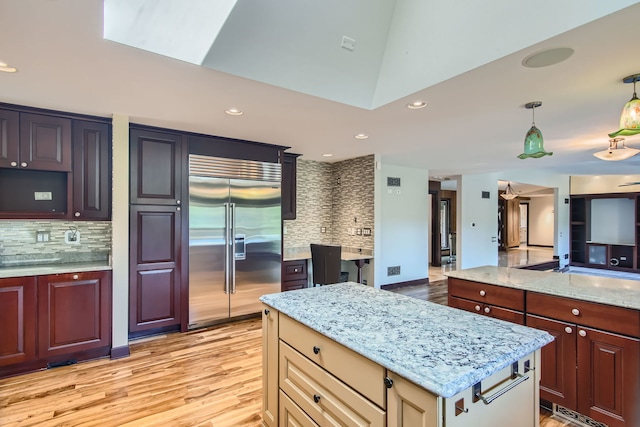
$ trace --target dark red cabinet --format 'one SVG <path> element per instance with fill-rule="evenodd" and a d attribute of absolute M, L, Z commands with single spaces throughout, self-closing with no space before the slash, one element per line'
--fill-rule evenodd
<path fill-rule="evenodd" d="M 2 371 L 1 367 L 33 361 L 36 357 L 36 292 L 35 279 L 31 277 L 12 278 L 0 279 L 0 323 L 2 331 L 0 335 L 0 374 Z"/>
<path fill-rule="evenodd" d="M 71 172 L 72 164 L 71 151 L 71 119 L 46 115 L 27 113 L 20 113 L 20 130 L 18 167 L 36 170 Z"/>
<path fill-rule="evenodd" d="M 0 109 L 0 167 L 7 168 L 14 167 L 18 168 L 19 156 L 19 113 L 15 111 Z"/>
<path fill-rule="evenodd" d="M 297 201 L 297 160 L 298 154 L 288 153 L 284 153 L 282 160 L 281 208 L 283 220 L 291 220 L 296 219 Z"/>

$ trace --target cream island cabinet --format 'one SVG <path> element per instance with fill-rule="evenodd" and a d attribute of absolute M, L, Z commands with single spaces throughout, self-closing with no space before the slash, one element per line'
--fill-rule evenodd
<path fill-rule="evenodd" d="M 548 333 L 372 288 L 352 282 L 263 296 L 263 426 L 364 426 L 459 427 L 473 425 L 477 427 L 538 426 L 539 349 L 553 339 Z"/>

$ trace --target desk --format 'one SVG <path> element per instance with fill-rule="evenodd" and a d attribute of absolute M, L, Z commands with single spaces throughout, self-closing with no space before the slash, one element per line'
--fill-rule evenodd
<path fill-rule="evenodd" d="M 353 261 L 357 268 L 357 283 L 362 283 L 362 268 L 366 262 L 367 259 L 374 259 L 373 255 L 365 254 L 358 252 L 353 252 L 341 251 L 341 261 Z M 291 249 L 285 249 L 283 255 L 283 261 L 306 260 L 311 260 L 311 253 L 310 249 L 301 249 L 293 248 Z"/>

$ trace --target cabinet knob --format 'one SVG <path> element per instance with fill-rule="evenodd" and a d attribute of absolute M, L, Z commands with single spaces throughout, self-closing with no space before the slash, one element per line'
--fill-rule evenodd
<path fill-rule="evenodd" d="M 393 380 L 389 377 L 385 377 L 384 379 L 384 383 L 385 387 L 389 389 L 392 388 L 393 384 Z"/>
<path fill-rule="evenodd" d="M 475 310 L 479 312 L 480 310 L 481 312 L 481 306 L 477 305 L 475 306 Z"/>
<path fill-rule="evenodd" d="M 481 294 L 479 295 L 483 297 L 487 294 L 486 293 L 484 290 L 480 290 L 479 294 Z"/>
<path fill-rule="evenodd" d="M 321 398 L 321 396 L 317 394 L 314 394 L 313 398 L 315 403 L 319 403 L 319 402 Z"/>
<path fill-rule="evenodd" d="M 182 210 L 180 209 L 182 208 L 178 206 L 176 209 L 178 211 Z"/>
<path fill-rule="evenodd" d="M 27 163 L 25 162 L 21 162 L 21 167 L 27 167 Z"/>
<path fill-rule="evenodd" d="M 567 326 L 566 328 L 565 326 L 565 332 L 569 334 L 571 334 L 573 332 L 572 328 Z"/>
<path fill-rule="evenodd" d="M 317 354 L 315 355 L 319 354 L 320 350 L 320 348 L 316 346 L 314 346 L 313 349 L 314 354 Z"/>
<path fill-rule="evenodd" d="M 76 217 L 80 217 L 81 213 L 80 215 L 80 212 L 75 212 L 74 215 Z"/>
<path fill-rule="evenodd" d="M 488 312 L 489 314 L 491 310 L 490 307 L 485 307 L 484 310 L 484 312 L 488 314 Z"/>
<path fill-rule="evenodd" d="M 269 309 L 265 309 L 264 312 L 265 315 L 269 315 L 270 311 Z"/>
<path fill-rule="evenodd" d="M 71 277 L 75 280 L 77 280 L 79 278 L 78 274 L 75 274 Z"/>
<path fill-rule="evenodd" d="M 576 308 L 575 308 L 571 310 L 571 313 L 576 316 L 579 316 L 580 315 L 580 311 Z"/>
<path fill-rule="evenodd" d="M 13 167 L 16 167 L 17 166 L 17 162 L 14 161 L 9 164 Z"/>
<path fill-rule="evenodd" d="M 579 330 L 578 334 L 582 337 L 585 337 L 587 335 L 586 331 L 582 330 Z"/>
<path fill-rule="evenodd" d="M 180 200 L 176 200 L 176 204 L 180 205 L 181 203 L 181 201 Z"/>

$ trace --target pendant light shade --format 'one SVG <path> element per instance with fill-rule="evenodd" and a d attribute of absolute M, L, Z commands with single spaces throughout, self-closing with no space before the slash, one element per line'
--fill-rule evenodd
<path fill-rule="evenodd" d="M 543 104 L 539 101 L 536 101 L 525 104 L 525 108 L 532 109 L 533 121 L 531 127 L 526 134 L 524 144 L 524 152 L 517 157 L 521 159 L 532 158 L 539 158 L 548 155 L 552 155 L 554 152 L 545 152 L 543 144 L 543 138 L 541 132 L 535 125 L 535 108 L 539 107 Z"/>
<path fill-rule="evenodd" d="M 620 130 L 609 134 L 609 137 L 614 138 L 621 136 L 630 136 L 640 133 L 640 101 L 636 94 L 636 82 L 640 80 L 640 74 L 634 74 L 636 75 L 629 76 L 623 79 L 623 83 L 633 83 L 634 86 L 633 93 L 631 100 L 626 103 L 623 108 L 620 119 Z"/>
<path fill-rule="evenodd" d="M 609 148 L 606 150 L 594 153 L 594 156 L 602 160 L 611 161 L 618 161 L 627 159 L 634 156 L 640 152 L 640 150 L 632 148 L 626 147 L 624 144 L 624 138 L 614 138 L 609 140 Z"/>
<path fill-rule="evenodd" d="M 504 193 L 501 193 L 500 196 L 501 197 L 506 200 L 511 200 L 516 198 L 517 196 L 516 192 L 513 189 L 510 184 L 511 183 L 508 183 Z"/>

